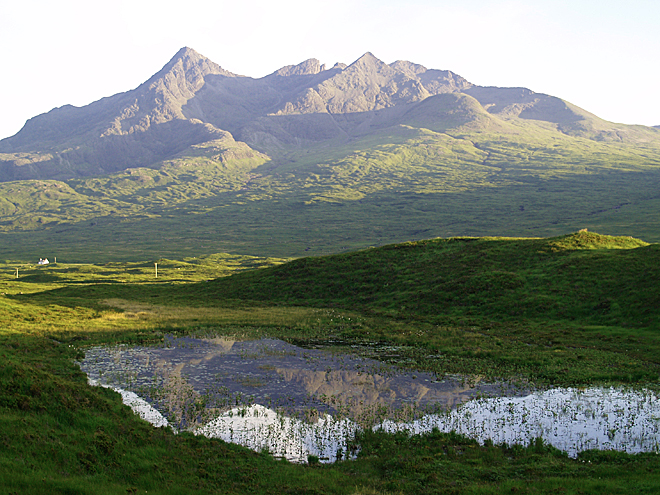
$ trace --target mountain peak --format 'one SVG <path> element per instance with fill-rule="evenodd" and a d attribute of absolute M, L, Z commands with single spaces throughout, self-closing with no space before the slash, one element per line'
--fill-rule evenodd
<path fill-rule="evenodd" d="M 403 60 L 398 60 L 389 65 L 394 69 L 399 71 L 410 75 L 413 77 L 427 72 L 427 68 L 422 65 Z"/>
<path fill-rule="evenodd" d="M 321 64 L 318 59 L 311 58 L 297 65 L 290 65 L 283 67 L 274 73 L 274 75 L 285 77 L 303 75 L 312 75 L 317 74 L 325 70 L 325 66 Z"/>
<path fill-rule="evenodd" d="M 378 58 L 373 55 L 373 53 L 369 52 L 369 51 L 364 53 L 358 60 L 367 60 L 371 59 L 375 60 L 379 60 Z"/>
<path fill-rule="evenodd" d="M 227 77 L 237 77 L 236 75 L 223 69 L 217 64 L 189 47 L 182 47 L 161 70 L 135 90 L 135 96 L 113 121 L 110 127 L 103 131 L 102 135 L 109 135 L 129 133 L 137 131 L 143 131 L 155 124 L 161 124 L 176 119 L 186 119 L 182 108 L 206 83 L 206 77 L 210 75 L 217 75 Z"/>
<path fill-rule="evenodd" d="M 206 58 L 190 47 L 183 47 L 174 55 L 173 59 L 185 59 L 183 58 L 191 59 L 195 59 Z"/>
<path fill-rule="evenodd" d="M 395 71 L 388 66 L 387 64 L 376 57 L 371 52 L 367 52 L 351 64 L 346 68 L 350 73 L 375 74 L 382 73 L 392 75 Z"/>
<path fill-rule="evenodd" d="M 370 52 L 366 52 L 351 65 L 368 65 L 381 64 L 386 65 L 381 60 L 376 57 Z"/>
<path fill-rule="evenodd" d="M 225 70 L 217 64 L 193 49 L 188 47 L 184 47 L 179 50 L 165 66 L 146 83 L 150 83 L 162 78 L 178 68 L 185 73 L 193 72 L 199 75 L 215 74 L 230 77 L 234 77 L 237 75 Z"/>

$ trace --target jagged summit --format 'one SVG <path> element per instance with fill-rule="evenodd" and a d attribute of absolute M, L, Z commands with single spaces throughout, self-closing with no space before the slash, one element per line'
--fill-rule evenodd
<path fill-rule="evenodd" d="M 350 65 L 359 64 L 381 63 L 384 63 L 372 53 L 368 51 L 369 52 L 366 52 L 360 57 L 352 64 Z"/>
<path fill-rule="evenodd" d="M 286 77 L 304 75 L 315 75 L 325 70 L 325 65 L 321 64 L 319 60 L 312 58 L 297 65 L 289 65 L 281 68 L 273 73 L 272 75 L 276 75 L 282 77 Z"/>
<path fill-rule="evenodd" d="M 102 99 L 80 108 L 67 105 L 30 119 L 19 133 L 0 142 L 0 180 L 79 176 L 113 172 L 131 166 L 156 166 L 164 160 L 200 143 L 233 136 L 262 153 L 278 152 L 324 142 L 345 142 L 384 128 L 414 124 L 438 131 L 463 126 L 501 131 L 512 118 L 550 123 L 561 133 L 600 140 L 656 140 L 657 130 L 616 127 L 556 97 L 536 93 L 524 88 L 479 87 L 449 70 L 431 69 L 402 59 L 388 64 L 368 51 L 349 65 L 338 63 L 328 70 L 315 58 L 284 67 L 267 76 L 257 79 L 234 74 L 189 47 L 183 47 L 154 75 L 135 89 Z"/>
<path fill-rule="evenodd" d="M 165 67 L 174 63 L 180 60 L 183 61 L 187 61 L 208 60 L 208 59 L 195 50 L 189 47 L 182 47 L 172 58 Z"/>
<path fill-rule="evenodd" d="M 144 84 L 148 85 L 172 72 L 180 73 L 190 80 L 199 78 L 209 74 L 213 74 L 222 75 L 228 77 L 237 77 L 237 75 L 225 70 L 217 64 L 206 57 L 200 54 L 193 49 L 188 47 L 182 47 L 163 68 L 146 82 Z"/>
<path fill-rule="evenodd" d="M 171 60 L 184 59 L 198 60 L 199 59 L 207 59 L 195 50 L 189 47 L 184 46 L 175 54 Z"/>
<path fill-rule="evenodd" d="M 358 70 L 369 71 L 380 71 L 389 69 L 389 66 L 384 62 L 375 56 L 371 52 L 367 52 L 347 67 L 348 70 L 354 69 Z"/>
<path fill-rule="evenodd" d="M 427 68 L 421 65 L 417 64 L 407 61 L 401 60 L 397 60 L 389 65 L 396 70 L 406 73 L 410 75 L 417 75 L 426 72 Z"/>

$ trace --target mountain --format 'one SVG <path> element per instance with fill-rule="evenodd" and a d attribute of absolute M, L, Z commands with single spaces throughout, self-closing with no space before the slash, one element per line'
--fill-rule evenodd
<path fill-rule="evenodd" d="M 430 71 L 406 62 L 398 62 L 389 66 L 368 53 L 349 66 L 337 65 L 328 71 L 314 58 L 295 66 L 287 66 L 262 79 L 240 77 L 226 70 L 189 48 L 183 48 L 157 74 L 134 90 L 103 99 L 81 108 L 64 106 L 29 120 L 21 131 L 14 136 L 0 141 L 0 152 L 8 154 L 0 164 L 0 180 L 59 178 L 98 175 L 137 166 L 154 166 L 194 145 L 216 139 L 229 138 L 228 131 L 247 143 L 267 151 L 304 140 L 317 141 L 362 132 L 354 129 L 375 118 L 373 113 L 379 110 L 421 101 L 432 95 L 456 91 L 471 86 L 467 81 L 447 71 Z M 332 115 L 363 115 L 337 123 Z"/>
<path fill-rule="evenodd" d="M 477 86 L 451 71 L 430 69 L 405 60 L 387 64 L 368 52 L 349 65 L 338 63 L 328 68 L 313 58 L 257 79 L 231 73 L 188 47 L 182 49 L 155 75 L 135 89 L 80 107 L 64 106 L 30 119 L 16 135 L 0 141 L 0 227 L 9 253 L 46 244 L 83 257 L 91 246 L 117 254 L 115 232 L 120 231 L 133 240 L 127 258 L 143 250 L 175 254 L 195 248 L 208 253 L 224 250 L 285 256 L 329 252 L 429 236 L 468 235 L 553 235 L 588 226 L 605 233 L 633 235 L 651 240 L 657 237 L 660 175 L 660 129 L 610 123 L 561 99 L 527 89 Z M 152 232 L 160 232 L 161 240 L 153 240 Z"/>
<path fill-rule="evenodd" d="M 30 119 L 16 136 L 0 141 L 0 152 L 12 151 L 14 158 L 0 162 L 0 175 L 4 180 L 42 178 L 68 178 L 78 176 L 98 175 L 125 169 L 132 166 L 149 166 L 194 144 L 230 137 L 227 133 L 206 123 L 185 117 L 181 107 L 204 85 L 205 77 L 213 74 L 228 77 L 237 77 L 188 48 L 184 48 L 158 73 L 134 90 L 103 99 L 81 108 L 67 105 Z"/>
<path fill-rule="evenodd" d="M 431 70 L 410 62 L 398 61 L 388 65 L 368 52 L 349 66 L 339 64 L 328 70 L 315 59 L 283 68 L 261 79 L 237 76 L 189 48 L 183 48 L 155 75 L 136 89 L 101 100 L 80 108 L 67 105 L 30 119 L 16 136 L 0 141 L 0 180 L 67 178 L 100 175 L 136 167 L 159 167 L 160 163 L 201 143 L 217 140 L 238 140 L 263 153 L 276 153 L 286 148 L 337 140 L 344 142 L 394 125 L 423 122 L 435 130 L 475 124 L 482 128 L 502 128 L 502 122 L 489 117 L 516 118 L 551 123 L 560 133 L 602 140 L 642 141 L 659 137 L 644 129 L 610 124 L 562 100 L 521 88 L 478 87 L 450 71 Z"/>

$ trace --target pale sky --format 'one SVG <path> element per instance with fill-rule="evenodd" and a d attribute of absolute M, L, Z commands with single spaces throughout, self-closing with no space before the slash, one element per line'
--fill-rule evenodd
<path fill-rule="evenodd" d="M 310 0 L 114 0 L 108 3 L 85 0 L 0 0 L 0 139 L 17 133 L 28 118 L 65 104 L 82 106 L 100 98 L 135 88 L 159 70 L 182 46 L 189 46 L 231 72 L 259 78 L 283 67 L 315 57 L 330 67 L 337 61 L 349 64 L 368 51 L 388 64 L 402 58 L 435 69 L 451 70 L 475 84 L 487 86 L 520 86 L 564 99 L 607 120 L 629 124 L 660 125 L 660 0 L 337 0 L 318 2 Z"/>

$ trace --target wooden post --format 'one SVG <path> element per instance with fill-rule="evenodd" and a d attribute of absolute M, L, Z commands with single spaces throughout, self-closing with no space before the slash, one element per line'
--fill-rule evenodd
<path fill-rule="evenodd" d="M 55 255 L 54 260 L 55 265 L 57 262 L 57 258 Z"/>
<path fill-rule="evenodd" d="M 19 269 L 17 266 L 16 271 L 16 277 L 18 280 L 19 276 Z"/>
<path fill-rule="evenodd" d="M 154 262 L 155 268 L 155 278 L 159 277 L 158 276 L 158 266 L 157 261 L 155 264 Z"/>

